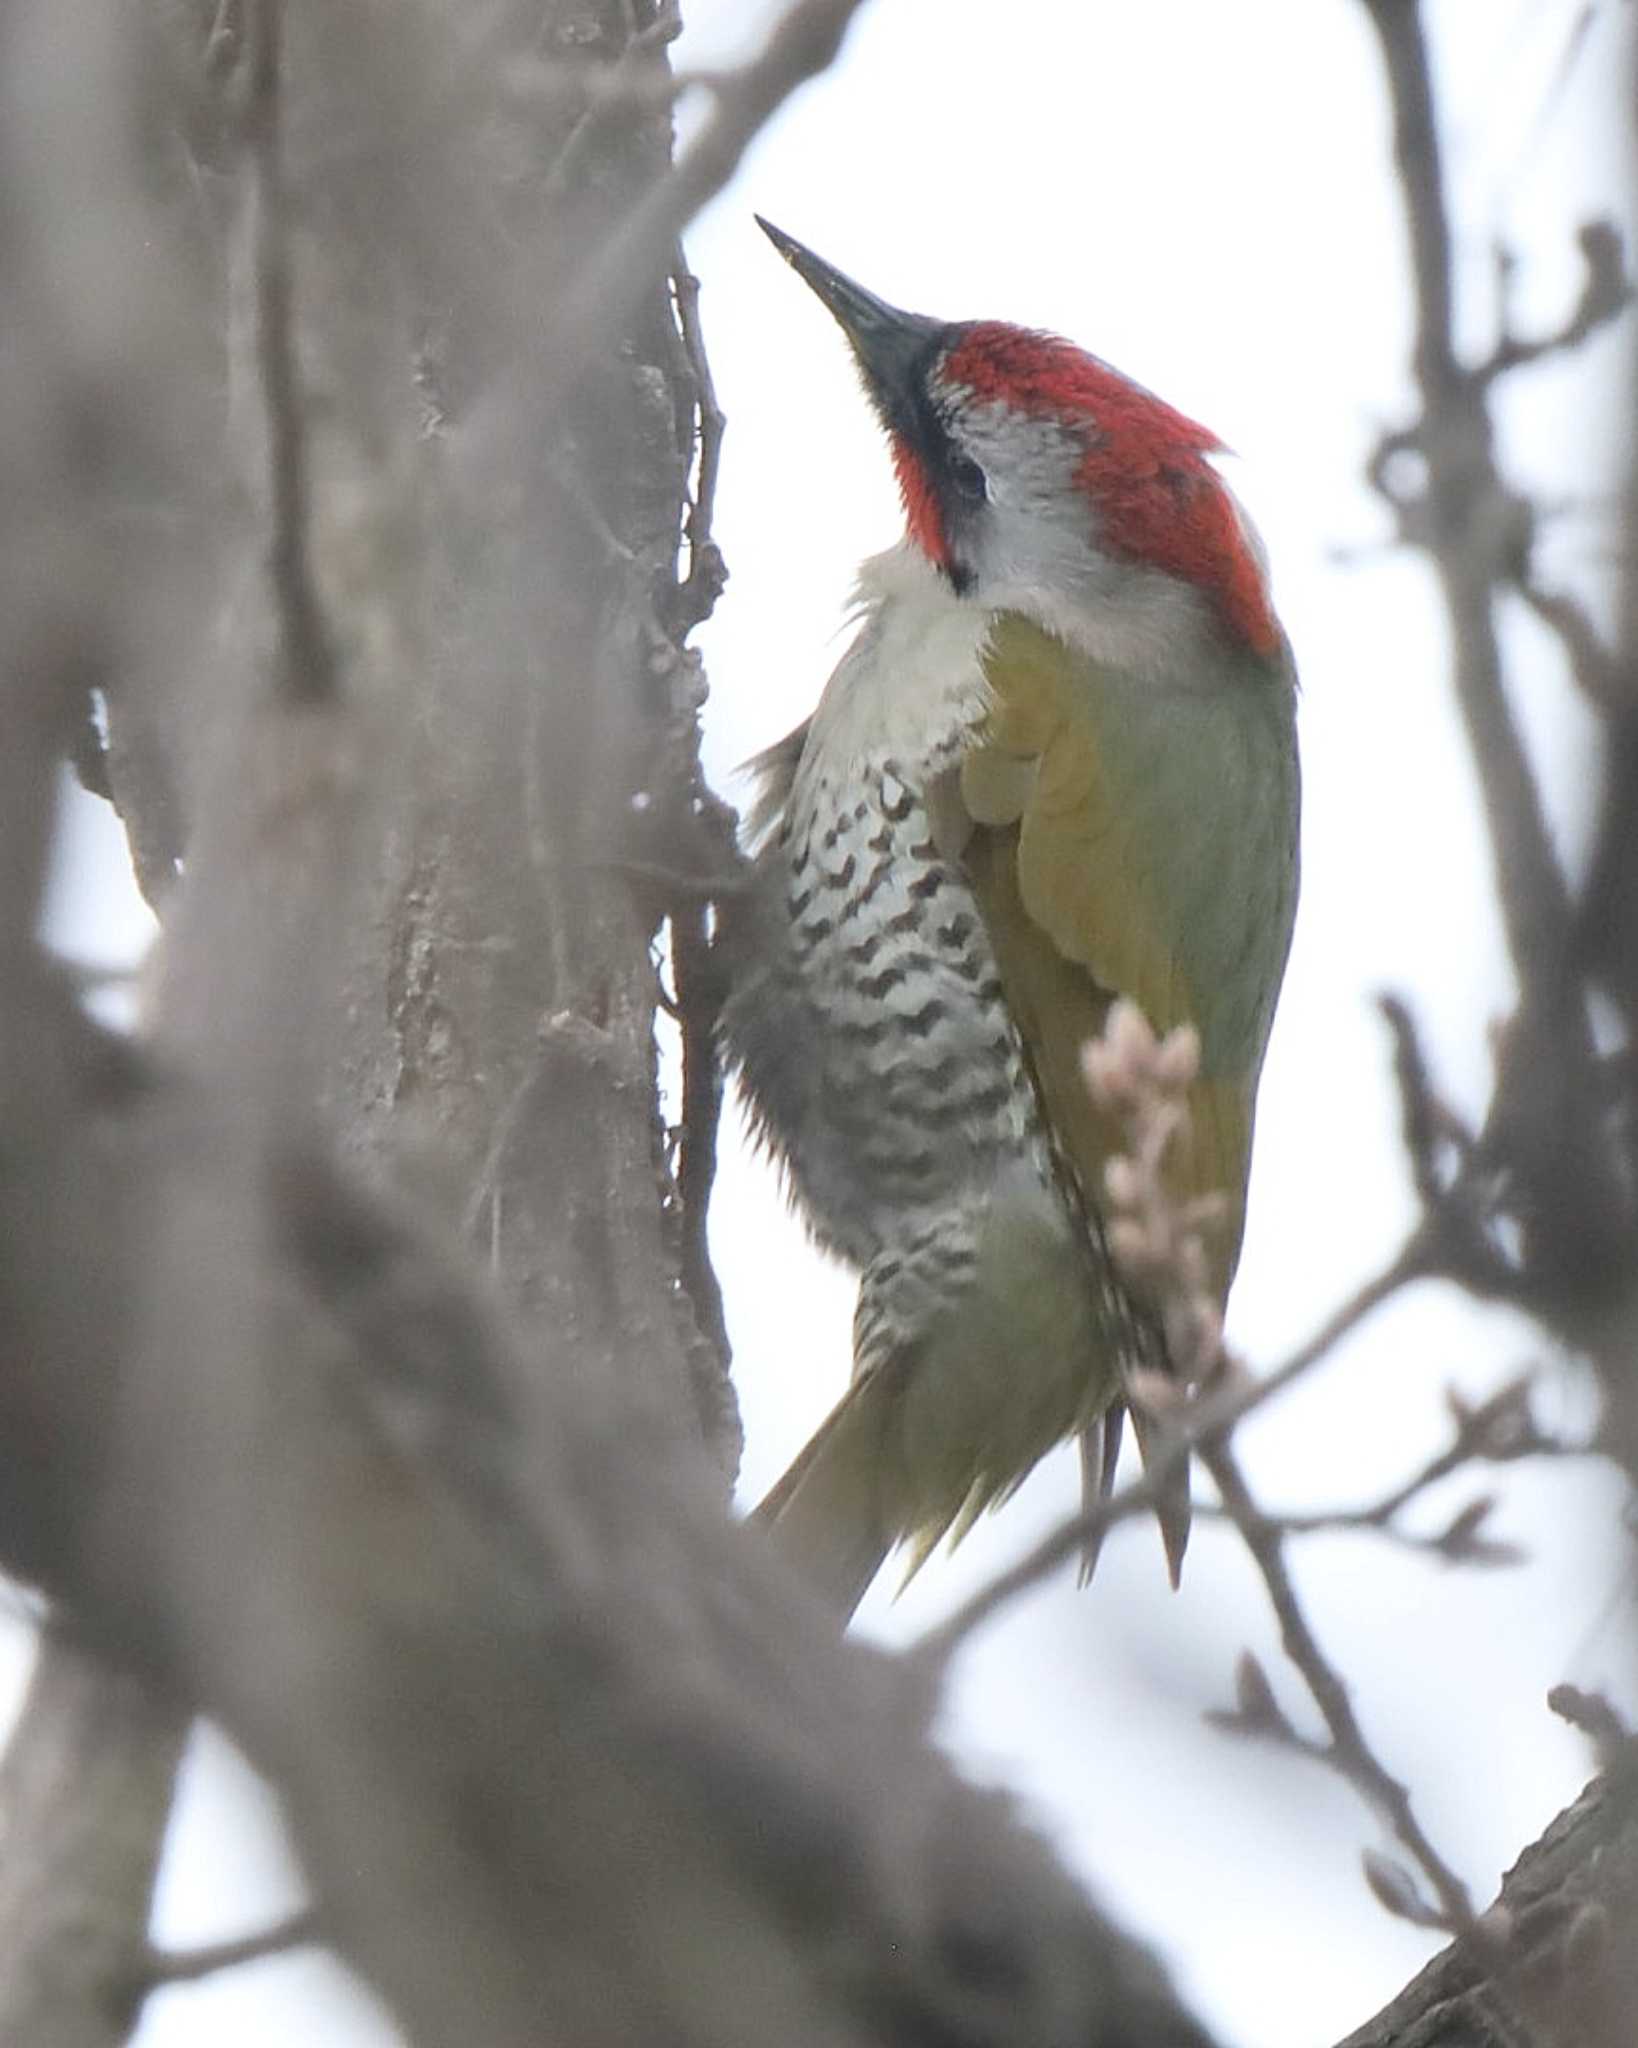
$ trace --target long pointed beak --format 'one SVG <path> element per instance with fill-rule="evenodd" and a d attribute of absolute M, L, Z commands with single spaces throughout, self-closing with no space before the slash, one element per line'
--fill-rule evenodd
<path fill-rule="evenodd" d="M 828 308 L 847 337 L 876 404 L 890 424 L 902 419 L 913 395 L 916 374 L 946 323 L 893 307 L 840 272 L 795 239 L 760 216 L 754 217 L 782 256 Z"/>

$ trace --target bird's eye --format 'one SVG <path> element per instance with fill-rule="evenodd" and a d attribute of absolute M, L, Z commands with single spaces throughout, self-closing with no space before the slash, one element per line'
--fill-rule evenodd
<path fill-rule="evenodd" d="M 977 502 L 988 498 L 988 485 L 985 473 L 979 464 L 960 451 L 952 451 L 949 459 L 948 474 L 955 489 L 964 497 Z"/>

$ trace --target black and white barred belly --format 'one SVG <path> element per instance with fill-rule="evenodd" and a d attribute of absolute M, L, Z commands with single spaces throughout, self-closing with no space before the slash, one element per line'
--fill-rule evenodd
<path fill-rule="evenodd" d="M 758 859 L 760 956 L 754 972 L 737 976 L 724 1027 L 764 1136 L 781 1156 L 818 1237 L 863 1267 L 918 1214 L 926 1217 L 980 1191 L 1004 1168 L 1026 1162 L 1044 1181 L 1053 1178 L 1038 1106 L 982 917 L 960 868 L 935 845 L 924 791 L 890 759 L 856 764 L 844 787 L 821 775 L 792 794 L 778 829 Z"/>

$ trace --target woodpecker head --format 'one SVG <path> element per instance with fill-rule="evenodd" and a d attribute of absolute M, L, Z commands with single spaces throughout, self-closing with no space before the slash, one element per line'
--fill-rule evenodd
<path fill-rule="evenodd" d="M 991 609 L 1012 606 L 1041 613 L 1051 623 L 1084 617 L 1120 621 L 1139 643 L 1160 640 L 1183 617 L 1266 657 L 1282 644 L 1270 603 L 1261 546 L 1248 519 L 1207 457 L 1222 449 L 1217 437 L 1102 361 L 1057 336 L 993 321 L 948 322 L 892 308 L 759 216 L 776 248 L 832 312 L 849 340 L 871 402 L 888 436 L 911 541 L 960 596 Z"/>

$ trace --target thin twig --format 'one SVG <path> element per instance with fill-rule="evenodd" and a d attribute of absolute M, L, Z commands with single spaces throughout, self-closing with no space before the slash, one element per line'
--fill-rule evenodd
<path fill-rule="evenodd" d="M 140 1968 L 141 1989 L 149 1991 L 172 1985 L 197 1982 L 207 1977 L 313 1944 L 320 1939 L 317 1915 L 312 1908 L 303 1908 L 259 1933 L 182 1950 L 149 1949 Z"/>
<path fill-rule="evenodd" d="M 1385 992 L 1378 997 L 1378 1006 L 1394 1037 L 1394 1072 L 1400 1102 L 1402 1143 L 1411 1165 L 1414 1184 L 1425 1210 L 1432 1212 L 1445 1204 L 1456 1181 L 1473 1154 L 1473 1136 L 1462 1121 L 1435 1091 L 1417 1027 L 1408 1005 L 1397 995 Z M 1449 1166 L 1450 1155 L 1454 1155 L 1454 1170 Z"/>
<path fill-rule="evenodd" d="M 570 374 L 605 334 L 618 327 L 630 305 L 651 280 L 661 277 L 671 253 L 690 220 L 731 180 L 745 152 L 771 117 L 801 86 L 829 69 L 863 0 L 794 0 L 756 57 L 717 86 L 715 112 L 685 154 L 640 199 L 621 227 L 609 236 L 570 292 L 540 354 Z"/>
<path fill-rule="evenodd" d="M 1552 1688 L 1546 1697 L 1550 1710 L 1586 1736 L 1592 1745 L 1601 1770 L 1612 1771 L 1631 1758 L 1633 1731 L 1604 1693 L 1587 1690 L 1566 1682 Z"/>
<path fill-rule="evenodd" d="M 1510 1567 L 1525 1564 L 1528 1554 L 1521 1546 L 1479 1533 L 1472 1523 L 1485 1519 L 1495 1504 L 1492 1498 L 1482 1497 L 1460 1513 L 1444 1531 L 1430 1536 L 1378 1518 L 1373 1508 L 1304 1514 L 1264 1511 L 1266 1519 L 1286 1537 L 1301 1539 L 1319 1534 L 1356 1534 L 1369 1536 L 1396 1549 L 1453 1566 Z M 1194 1512 L 1197 1521 L 1232 1524 L 1234 1518 L 1218 1503 L 1195 1503 Z"/>
<path fill-rule="evenodd" d="M 1417 321 L 1413 363 L 1425 400 L 1449 391 L 1462 380 L 1453 345 L 1452 248 L 1443 187 L 1442 155 L 1432 93 L 1431 75 L 1418 0 L 1363 0 L 1379 37 L 1387 67 L 1394 122 L 1394 156 L 1405 204 L 1407 230 L 1410 236 Z"/>
<path fill-rule="evenodd" d="M 1166 1480 L 1185 1463 L 1192 1448 L 1211 1434 L 1225 1432 L 1322 1361 L 1332 1348 L 1386 1299 L 1426 1271 L 1423 1240 L 1419 1232 L 1387 1266 L 1360 1286 L 1303 1345 L 1266 1376 L 1253 1380 L 1230 1371 L 1221 1390 L 1176 1412 L 1145 1477 L 1060 1524 L 1014 1565 L 973 1594 L 945 1620 L 919 1638 L 913 1654 L 930 1667 L 942 1666 L 962 1643 L 1002 1607 L 1081 1552 L 1084 1543 L 1119 1523 L 1157 1506 Z"/>
<path fill-rule="evenodd" d="M 252 0 L 247 129 L 255 175 L 254 238 L 257 358 L 268 440 L 270 523 L 268 566 L 280 633 L 279 678 L 281 689 L 293 702 L 316 705 L 334 701 L 339 685 L 337 665 L 314 582 L 310 550 L 306 421 L 295 349 L 288 204 L 282 167 L 282 46 L 283 0 Z"/>
<path fill-rule="evenodd" d="M 1606 648 L 1582 601 L 1566 590 L 1550 590 L 1528 576 L 1520 580 L 1518 587 L 1524 601 L 1559 639 L 1573 679 L 1593 706 L 1608 715 L 1619 709 L 1628 682 L 1613 653 Z"/>
<path fill-rule="evenodd" d="M 1489 357 L 1471 373 L 1480 384 L 1489 384 L 1516 369 L 1574 349 L 1615 318 L 1632 302 L 1632 287 L 1626 273 L 1621 235 L 1610 221 L 1594 220 L 1583 223 L 1577 237 L 1585 272 L 1581 297 L 1560 326 L 1539 337 L 1520 337 L 1507 325 L 1507 284 L 1513 276 L 1513 260 L 1504 254 L 1500 259 L 1504 286 L 1502 331 Z"/>
<path fill-rule="evenodd" d="M 1470 1935 L 1478 1926 L 1466 1887 L 1445 1862 L 1417 1820 L 1407 1788 L 1382 1766 L 1359 1726 L 1346 1684 L 1324 1653 L 1302 1607 L 1287 1566 L 1284 1530 L 1258 1508 L 1225 1433 L 1200 1445 L 1199 1456 L 1216 1485 L 1225 1510 L 1236 1525 L 1262 1577 L 1276 1615 L 1285 1653 L 1302 1677 L 1325 1722 L 1332 1741 L 1319 1755 L 1363 1794 L 1433 1887 L 1445 1927 L 1454 1934 Z"/>
<path fill-rule="evenodd" d="M 1311 1337 L 1275 1369 L 1254 1381 L 1254 1397 L 1242 1395 L 1234 1402 L 1225 1401 L 1225 1421 L 1232 1424 L 1316 1366 L 1336 1344 L 1379 1305 L 1408 1284 L 1427 1276 L 1433 1269 L 1428 1232 L 1418 1228 L 1391 1262 L 1366 1281 L 1338 1307 Z"/>
<path fill-rule="evenodd" d="M 1543 1433 L 1532 1414 L 1528 1397 L 1534 1376 L 1523 1372 L 1472 1408 L 1453 1391 L 1446 1398 L 1455 1423 L 1451 1442 L 1400 1484 L 1364 1507 L 1297 1513 L 1264 1514 L 1286 1537 L 1349 1531 L 1382 1535 L 1406 1548 L 1442 1558 L 1446 1563 L 1508 1563 L 1521 1557 L 1516 1547 L 1485 1536 L 1480 1528 L 1495 1502 L 1485 1495 L 1466 1504 L 1439 1534 L 1427 1535 L 1400 1527 L 1398 1518 L 1406 1507 L 1468 1464 L 1512 1462 L 1531 1457 L 1596 1456 L 1592 1446 L 1559 1440 Z M 1225 1509 L 1206 1506 L 1197 1511 L 1205 1518 L 1228 1518 Z"/>
<path fill-rule="evenodd" d="M 701 1330 L 725 1370 L 732 1355 L 721 1288 L 711 1259 L 708 1231 L 710 1200 L 715 1178 L 723 1094 L 722 1070 L 715 1039 L 722 994 L 720 965 L 712 956 L 707 912 L 703 904 L 673 903 L 670 919 L 677 1013 L 682 1042 L 683 1089 L 676 1180 L 680 1217 L 680 1274 Z"/>
<path fill-rule="evenodd" d="M 1478 1926 L 1465 1888 L 1419 1825 L 1406 1788 L 1390 1774 L 1367 1743 L 1341 1676 L 1324 1654 L 1298 1598 L 1286 1559 L 1287 1528 L 1257 1507 L 1232 1448 L 1232 1431 L 1245 1414 L 1293 1377 L 1291 1360 L 1280 1374 L 1246 1389 L 1222 1368 L 1212 1389 L 1194 1402 L 1175 1401 L 1149 1454 L 1146 1483 L 1106 1505 L 1128 1515 L 1145 1492 L 1160 1500 L 1192 1449 L 1198 1453 L 1264 1581 L 1287 1655 L 1316 1702 L 1331 1739 L 1321 1746 L 1302 1739 L 1285 1719 L 1256 1660 L 1242 1658 L 1237 1725 L 1282 1739 L 1335 1769 L 1364 1795 L 1431 1886 L 1436 1906 L 1423 1899 L 1411 1874 L 1381 1855 L 1367 1859 L 1367 1876 L 1378 1896 L 1407 1917 L 1469 1935 Z M 1085 1050 L 1083 1067 L 1093 1101 L 1118 1122 L 1122 1151 L 1105 1169 L 1113 1214 L 1107 1241 L 1123 1279 L 1153 1304 L 1186 1306 L 1203 1288 L 1196 1205 L 1178 1203 L 1165 1177 L 1166 1152 L 1188 1132 L 1187 1094 L 1198 1072 L 1198 1040 L 1187 1026 L 1158 1040 L 1135 1005 L 1116 1004 L 1102 1038 Z M 1487 1413 L 1456 1408 L 1457 1434 L 1465 1454 L 1483 1445 L 1510 1452 L 1530 1434 L 1519 1421 L 1517 1391 L 1508 1390 Z M 990 1587 L 920 1648 L 929 1659 L 943 1654 L 996 1602 L 998 1587 Z M 1406 1248 L 1390 1273 L 1418 1271 L 1425 1228 Z M 1384 1276 L 1354 1299 L 1375 1301 L 1385 1292 Z M 1009 1592 L 1025 1581 L 1016 1572 L 997 1584 Z M 1135 1196 L 1143 1195 L 1141 1228 Z"/>
<path fill-rule="evenodd" d="M 696 426 L 695 477 L 684 532 L 688 548 L 689 572 L 677 589 L 678 629 L 685 634 L 710 616 L 726 582 L 726 570 L 712 531 L 717 484 L 726 417 L 718 403 L 699 316 L 699 282 L 689 268 L 680 242 L 674 252 L 671 274 L 677 324 L 686 368 L 692 384 Z"/>
<path fill-rule="evenodd" d="M 1478 772 L 1510 952 L 1522 990 L 1557 972 L 1569 926 L 1568 892 L 1552 848 L 1540 797 L 1504 688 L 1493 598 L 1527 563 L 1533 523 L 1527 504 L 1508 490 L 1498 473 L 1485 397 L 1495 372 L 1466 370 L 1456 354 L 1452 242 L 1428 52 L 1418 0 L 1361 0 L 1382 46 L 1393 114 L 1395 155 L 1412 258 L 1416 319 L 1413 361 L 1422 415 L 1412 427 L 1382 438 L 1368 472 L 1397 514 L 1402 538 L 1427 549 L 1437 571 L 1452 630 L 1457 698 Z M 1426 485 L 1412 492 L 1394 488 L 1392 457 L 1403 451 L 1419 455 L 1426 466 Z"/>

